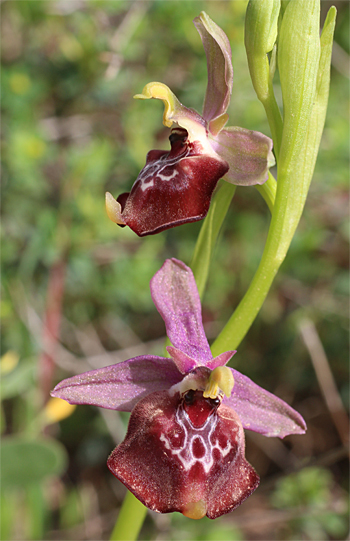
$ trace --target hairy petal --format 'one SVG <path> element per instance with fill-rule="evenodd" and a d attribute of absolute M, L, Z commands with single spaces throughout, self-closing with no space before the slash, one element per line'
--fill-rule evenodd
<path fill-rule="evenodd" d="M 126 485 L 128 489 L 150 509 L 163 513 L 178 511 L 191 518 L 201 518 L 205 515 L 213 519 L 231 511 L 243 502 L 258 487 L 259 479 L 255 471 L 244 457 L 245 445 L 243 429 L 238 417 L 231 409 L 224 406 L 215 406 L 199 392 L 192 393 L 192 403 L 186 404 L 179 394 L 171 396 L 165 391 L 149 395 L 136 406 L 131 415 L 126 438 L 111 454 L 107 463 L 112 473 Z"/>
<path fill-rule="evenodd" d="M 178 369 L 182 374 L 187 374 L 191 371 L 204 365 L 196 360 L 187 355 L 181 350 L 171 346 L 165 347 L 172 358 Z M 223 353 L 216 357 L 206 361 L 206 368 L 213 370 L 219 367 L 224 367 L 236 352 L 232 350 Z"/>
<path fill-rule="evenodd" d="M 198 363 L 196 359 L 194 359 L 187 355 L 182 351 L 172 346 L 168 346 L 166 349 L 176 365 L 178 369 L 182 374 L 186 374 L 198 367 L 201 363 Z"/>
<path fill-rule="evenodd" d="M 273 143 L 271 139 L 259 132 L 249 130 L 237 127 L 230 127 L 224 129 L 216 136 L 211 139 L 212 146 L 217 153 L 229 164 L 229 170 L 225 176 L 225 180 L 234 184 L 247 186 L 257 184 L 262 184 L 267 180 L 269 167 L 273 166 L 275 162 L 272 150 Z"/>
<path fill-rule="evenodd" d="M 206 94 L 203 109 L 203 118 L 209 122 L 225 114 L 229 104 L 232 91 L 233 77 L 233 71 L 231 57 L 231 49 L 229 41 L 223 30 L 215 23 L 210 18 L 204 11 L 197 17 L 193 21 L 201 37 L 207 58 L 208 82 Z"/>
<path fill-rule="evenodd" d="M 140 356 L 117 364 L 94 370 L 66 379 L 59 383 L 51 393 L 51 395 L 65 400 L 72 404 L 87 404 L 120 411 L 131 411 L 138 401 L 150 393 L 168 389 L 173 385 L 181 381 L 183 377 L 171 359 L 153 356 Z"/>
<path fill-rule="evenodd" d="M 269 437 L 276 437 L 283 438 L 288 435 L 293 434 L 304 434 L 306 430 L 306 425 L 304 420 L 301 415 L 285 402 L 276 396 L 260 387 L 247 377 L 232 368 L 231 370 L 233 374 L 235 383 L 230 398 L 224 397 L 223 403 L 231 408 L 236 412 L 240 419 L 244 428 L 254 431 Z"/>
<path fill-rule="evenodd" d="M 150 283 L 152 299 L 166 326 L 166 332 L 173 346 L 182 351 L 189 357 L 196 360 L 198 364 L 206 364 L 213 357 L 203 328 L 200 299 L 192 270 L 181 261 L 173 258 L 166 260 L 161 268 L 152 279 Z"/>

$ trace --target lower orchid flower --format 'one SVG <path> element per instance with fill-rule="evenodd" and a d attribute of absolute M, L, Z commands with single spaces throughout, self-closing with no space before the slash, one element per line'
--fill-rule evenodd
<path fill-rule="evenodd" d="M 214 23 L 206 13 L 202 12 L 194 21 L 203 43 L 207 59 L 208 81 L 202 116 L 192 109 L 183 106 L 167 86 L 161 83 L 152 82 L 145 86 L 142 93 L 134 97 L 141 99 L 157 98 L 163 101 L 165 108 L 162 122 L 169 128 L 174 124 L 170 137 L 171 151 L 152 150 L 148 153 L 145 166 L 140 173 L 130 192 L 121 194 L 116 201 L 110 193 L 106 193 L 106 206 L 108 215 L 111 220 L 121 226 L 127 225 L 140 236 L 157 233 L 163 230 L 185 223 L 197 221 L 205 217 L 208 211 L 212 195 L 219 179 L 225 176 L 225 180 L 234 184 L 247 186 L 257 184 L 262 184 L 268 179 L 268 170 L 274 163 L 274 157 L 272 153 L 272 140 L 261 133 L 237 127 L 224 128 L 228 118 L 227 112 L 232 91 L 233 75 L 230 44 L 226 35 L 220 27 Z"/>
<path fill-rule="evenodd" d="M 283 437 L 290 434 L 304 434 L 306 429 L 304 419 L 285 402 L 257 385 L 236 370 L 225 366 L 236 351 L 227 351 L 213 358 L 202 324 L 200 299 L 192 271 L 183 262 L 169 258 L 151 280 L 151 294 L 157 309 L 165 322 L 167 334 L 173 345 L 166 348 L 171 358 L 146 355 L 69 378 L 58 384 L 51 394 L 74 404 L 88 404 L 121 411 L 132 411 L 125 440 L 111 454 L 107 463 L 110 470 L 144 505 L 155 511 L 163 513 L 178 511 L 190 518 L 198 519 L 206 515 L 213 519 L 231 511 L 243 502 L 259 485 L 259 476 L 245 458 L 245 446 L 244 429 L 249 429 L 269 437 Z"/>

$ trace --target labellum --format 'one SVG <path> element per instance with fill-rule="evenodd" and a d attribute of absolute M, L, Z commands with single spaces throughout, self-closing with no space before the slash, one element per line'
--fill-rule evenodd
<path fill-rule="evenodd" d="M 245 444 L 243 427 L 235 412 L 221 403 L 222 398 L 204 398 L 202 391 L 190 389 L 183 394 L 164 391 L 153 393 L 139 402 L 132 412 L 125 440 L 113 451 L 108 460 L 108 467 L 117 478 L 121 480 L 136 497 L 152 510 L 163 513 L 178 511 L 190 518 L 199 519 L 206 515 L 213 519 L 231 511 L 242 503 L 258 486 L 259 478 L 252 466 L 244 458 Z"/>
<path fill-rule="evenodd" d="M 121 207 L 121 216 L 124 223 L 118 225 L 127 225 L 140 236 L 157 233 L 163 230 L 186 222 L 199 220 L 204 218 L 208 211 L 212 194 L 218 181 L 228 171 L 228 164 L 221 158 L 213 152 L 209 155 L 205 154 L 199 141 L 190 142 L 188 138 L 188 132 L 181 128 L 174 128 L 169 138 L 171 145 L 171 151 L 152 150 L 148 153 L 145 166 L 141 171 L 130 193 L 123 193 L 116 199 Z"/>

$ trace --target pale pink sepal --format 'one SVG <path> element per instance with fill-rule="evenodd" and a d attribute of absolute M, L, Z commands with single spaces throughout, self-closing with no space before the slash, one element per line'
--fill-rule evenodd
<path fill-rule="evenodd" d="M 205 12 L 201 12 L 200 16 L 195 18 L 193 21 L 201 37 L 207 59 L 208 82 L 203 109 L 203 118 L 209 122 L 225 114 L 229 104 L 232 91 L 233 79 L 233 70 L 231 58 L 231 49 L 229 41 L 225 33 Z"/>
<path fill-rule="evenodd" d="M 235 383 L 230 398 L 224 397 L 223 403 L 235 410 L 241 420 L 243 427 L 268 437 L 276 437 L 283 438 L 288 435 L 293 434 L 304 434 L 306 430 L 306 425 L 304 420 L 301 415 L 285 402 L 279 398 L 256 384 L 246 376 L 231 368 Z"/>
<path fill-rule="evenodd" d="M 237 127 L 230 127 L 222 129 L 219 134 L 211 139 L 212 148 L 226 160 L 229 165 L 229 170 L 225 176 L 225 180 L 236 185 L 249 186 L 249 185 L 262 184 L 267 180 L 269 168 L 274 164 L 274 157 L 272 151 L 273 142 L 270 138 L 259 132 Z"/>
<path fill-rule="evenodd" d="M 72 404 L 87 404 L 120 411 L 131 411 L 139 400 L 156 391 L 166 390 L 182 380 L 183 376 L 178 370 L 172 359 L 153 356 L 149 355 L 136 357 L 126 361 L 71 377 L 60 382 L 51 393 L 51 395 L 65 400 Z"/>
<path fill-rule="evenodd" d="M 181 261 L 172 258 L 165 261 L 160 270 L 155 274 L 150 283 L 152 299 L 166 326 L 167 335 L 173 346 L 181 351 L 191 358 L 196 360 L 198 364 L 206 365 L 208 361 L 212 359 L 211 351 L 203 328 L 200 299 L 192 270 Z"/>

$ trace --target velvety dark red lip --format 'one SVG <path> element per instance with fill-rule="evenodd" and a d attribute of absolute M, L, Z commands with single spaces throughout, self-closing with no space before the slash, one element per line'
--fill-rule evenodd
<path fill-rule="evenodd" d="M 244 456 L 245 447 L 244 432 L 238 416 L 229 408 L 204 397 L 202 391 L 195 391 L 188 398 L 177 393 L 172 397 L 167 390 L 150 394 L 138 403 L 131 413 L 126 439 L 111 453 L 107 464 L 112 473 L 126 485 L 129 490 L 148 507 L 155 511 L 164 513 L 178 511 L 188 515 L 188 510 L 200 506 L 201 512 L 213 519 L 230 511 L 242 503 L 258 486 L 259 478 L 252 466 L 247 462 Z"/>
<path fill-rule="evenodd" d="M 187 130 L 180 128 L 175 128 L 170 135 L 171 151 L 152 150 L 148 153 L 145 166 L 140 173 L 130 192 L 121 194 L 117 200 L 121 204 L 123 221 L 139 236 L 154 234 L 166 229 L 185 223 L 193 222 L 204 218 L 208 211 L 212 194 L 218 181 L 228 171 L 228 164 L 218 156 L 212 155 L 206 155 L 200 142 L 189 142 Z"/>

